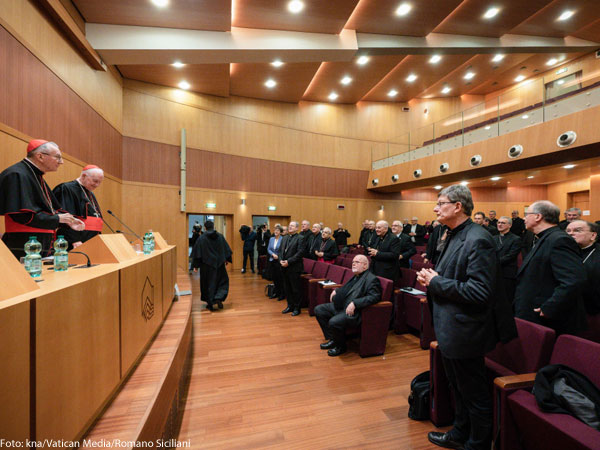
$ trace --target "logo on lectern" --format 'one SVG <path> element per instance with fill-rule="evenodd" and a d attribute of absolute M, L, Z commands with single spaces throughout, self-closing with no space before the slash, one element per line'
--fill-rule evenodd
<path fill-rule="evenodd" d="M 154 315 L 154 287 L 148 276 L 146 278 L 142 292 L 142 315 L 146 321 L 150 320 Z"/>

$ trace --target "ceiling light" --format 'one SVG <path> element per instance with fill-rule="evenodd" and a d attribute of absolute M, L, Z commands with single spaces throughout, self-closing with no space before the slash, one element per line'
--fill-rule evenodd
<path fill-rule="evenodd" d="M 524 75 L 521 75 L 517 76 L 514 80 L 514 81 L 519 82 L 523 81 L 526 77 Z"/>
<path fill-rule="evenodd" d="M 408 14 L 412 8 L 412 6 L 408 3 L 401 3 L 395 12 L 397 16 L 404 16 Z"/>
<path fill-rule="evenodd" d="M 434 186 L 434 189 L 438 190 L 442 189 L 443 186 L 439 185 L 435 185 L 437 186 Z"/>
<path fill-rule="evenodd" d="M 522 119 L 528 119 L 529 117 L 530 116 L 526 114 L 522 116 Z"/>
<path fill-rule="evenodd" d="M 283 65 L 284 63 L 280 60 L 276 60 L 272 62 L 271 65 L 275 67 L 279 67 Z"/>
<path fill-rule="evenodd" d="M 568 165 L 564 165 L 563 168 L 567 169 L 571 169 L 575 167 L 575 164 L 566 164 Z"/>
<path fill-rule="evenodd" d="M 394 89 L 391 90 L 386 94 L 390 97 L 395 97 L 398 93 L 398 91 Z"/>
<path fill-rule="evenodd" d="M 558 59 L 554 58 L 552 58 L 546 62 L 546 65 L 550 66 L 556 64 L 558 61 Z"/>
<path fill-rule="evenodd" d="M 564 82 L 564 79 L 561 79 L 557 81 L 557 84 L 560 85 L 564 84 L 565 80 Z"/>
<path fill-rule="evenodd" d="M 496 54 L 492 60 L 492 62 L 500 62 L 503 58 L 504 60 L 505 55 L 503 54 Z"/>
<path fill-rule="evenodd" d="M 335 92 L 331 92 L 328 97 L 329 99 L 333 101 L 337 99 L 340 96 Z"/>
<path fill-rule="evenodd" d="M 494 17 L 499 13 L 500 9 L 496 7 L 492 7 L 487 10 L 483 16 L 484 18 L 489 19 L 493 18 Z"/>
<path fill-rule="evenodd" d="M 277 82 L 276 81 L 272 79 L 268 79 L 264 84 L 266 87 L 271 88 L 275 87 L 277 84 Z"/>
<path fill-rule="evenodd" d="M 452 89 L 448 86 L 445 86 L 442 90 L 441 92 L 444 94 L 446 94 L 450 92 L 451 90 Z"/>
<path fill-rule="evenodd" d="M 475 75 L 475 73 L 470 71 L 468 72 L 464 75 L 464 79 L 468 80 L 472 79 Z"/>
<path fill-rule="evenodd" d="M 441 60 L 441 56 L 439 55 L 434 55 L 429 59 L 429 63 L 430 63 L 434 64 L 439 62 Z"/>
<path fill-rule="evenodd" d="M 485 125 L 485 130 L 488 130 L 492 128 L 490 127 L 492 126 L 488 125 L 486 127 Z"/>
<path fill-rule="evenodd" d="M 559 16 L 557 20 L 562 21 L 567 20 L 573 16 L 575 12 L 571 10 L 566 10 Z"/>
<path fill-rule="evenodd" d="M 357 59 L 356 63 L 360 65 L 364 65 L 369 61 L 369 57 L 365 56 L 361 56 Z"/>
<path fill-rule="evenodd" d="M 470 183 L 466 181 L 462 181 L 460 184 L 463 186 L 466 186 Z"/>
<path fill-rule="evenodd" d="M 172 66 L 176 68 L 180 68 L 185 66 L 186 65 L 179 61 L 174 62 L 172 65 Z"/>
<path fill-rule="evenodd" d="M 531 175 L 532 176 L 528 176 L 527 179 L 532 179 L 535 177 Z"/>
<path fill-rule="evenodd" d="M 407 82 L 413 82 L 417 79 L 417 75 L 413 74 L 410 74 L 406 79 Z"/>
<path fill-rule="evenodd" d="M 347 85 L 351 83 L 352 79 L 352 78 L 348 76 L 344 76 L 341 80 L 340 82 L 344 85 Z"/>
<path fill-rule="evenodd" d="M 302 1 L 298 0 L 293 0 L 289 2 L 287 7 L 290 12 L 295 14 L 298 13 L 304 9 L 304 4 Z"/>
<path fill-rule="evenodd" d="M 495 176 L 491 178 L 491 181 L 497 181 L 501 179 L 501 177 L 497 176 Z"/>
<path fill-rule="evenodd" d="M 188 90 L 191 86 L 188 82 L 184 80 L 185 81 L 181 81 L 178 85 L 179 88 L 184 90 Z"/>
<path fill-rule="evenodd" d="M 158 7 L 164 7 L 168 6 L 169 2 L 169 0 L 151 0 L 154 5 Z"/>

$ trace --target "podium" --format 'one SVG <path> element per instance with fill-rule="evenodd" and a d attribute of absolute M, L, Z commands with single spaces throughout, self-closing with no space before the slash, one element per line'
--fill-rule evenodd
<path fill-rule="evenodd" d="M 69 264 L 86 264 L 87 260 L 84 255 L 72 252 L 82 252 L 89 256 L 91 264 L 106 264 L 124 262 L 136 258 L 137 254 L 123 234 L 101 234 L 97 235 L 85 243 L 69 252 Z"/>
<path fill-rule="evenodd" d="M 40 288 L 30 275 L 26 272 L 24 267 L 6 246 L 4 242 L 0 241 L 0 260 L 2 267 L 0 274 L 0 301 L 38 290 Z"/>

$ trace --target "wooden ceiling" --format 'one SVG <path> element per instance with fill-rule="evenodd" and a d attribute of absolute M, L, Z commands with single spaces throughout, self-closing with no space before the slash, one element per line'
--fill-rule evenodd
<path fill-rule="evenodd" d="M 506 34 L 564 38 L 568 36 L 600 43 L 600 0 L 312 0 L 303 0 L 304 8 L 298 15 L 288 12 L 289 0 L 168 0 L 168 6 L 159 9 L 149 0 L 70 0 L 86 23 L 93 23 L 227 32 L 239 28 L 337 35 L 343 30 L 382 35 L 426 37 L 430 34 L 473 36 L 477 38 L 500 38 Z M 508 53 L 501 62 L 492 62 L 492 55 L 469 50 L 461 54 L 441 54 L 440 62 L 430 63 L 431 54 L 405 55 L 379 51 L 377 55 L 370 54 L 367 64 L 357 65 L 357 58 L 365 53 L 359 50 L 352 61 L 294 61 L 277 68 L 267 63 L 234 62 L 230 64 L 189 64 L 179 69 L 165 64 L 119 65 L 118 69 L 125 78 L 174 87 L 184 80 L 188 82 L 192 91 L 221 96 L 233 95 L 286 102 L 313 101 L 354 104 L 360 101 L 407 102 L 413 99 L 471 94 L 483 95 L 512 85 L 517 74 L 529 76 L 558 68 L 545 65 L 550 58 L 562 58 L 561 65 L 581 56 L 584 52 L 556 53 Z M 411 10 L 403 17 L 395 13 L 402 3 L 410 4 Z M 497 16 L 488 20 L 482 17 L 491 6 L 499 9 Z M 566 9 L 575 12 L 569 20 L 556 20 Z M 470 81 L 463 78 L 467 70 L 476 73 Z M 269 89 L 264 84 L 270 78 L 277 83 Z M 446 86 L 452 90 L 445 95 L 440 92 Z M 406 80 L 411 73 L 417 77 L 413 82 Z M 340 83 L 344 77 L 352 78 L 348 84 Z M 334 101 L 328 98 L 333 91 L 338 95 Z M 388 96 L 391 90 L 398 91 L 396 96 Z"/>

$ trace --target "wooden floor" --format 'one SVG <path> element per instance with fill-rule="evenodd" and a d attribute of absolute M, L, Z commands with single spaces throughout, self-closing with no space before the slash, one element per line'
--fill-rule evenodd
<path fill-rule="evenodd" d="M 208 311 L 199 299 L 198 276 L 192 278 L 193 298 L 192 306 L 194 346 L 189 391 L 183 415 L 179 440 L 189 440 L 192 448 L 239 449 L 259 448 L 298 449 L 344 448 L 367 449 L 424 449 L 437 448 L 427 441 L 426 433 L 436 428 L 429 422 L 415 422 L 407 418 L 409 386 L 413 377 L 429 367 L 429 352 L 420 349 L 417 338 L 411 335 L 389 334 L 385 356 L 362 359 L 358 356 L 356 343 L 350 343 L 348 353 L 334 359 L 318 348 L 323 338 L 315 318 L 309 316 L 305 309 L 298 318 L 280 314 L 286 303 L 266 298 L 263 293 L 266 282 L 257 275 L 236 272 L 230 275 L 230 293 L 223 310 Z"/>

